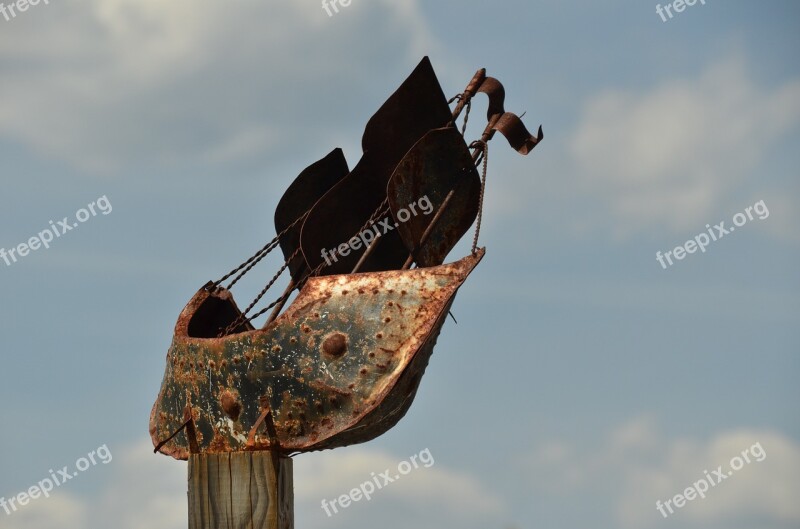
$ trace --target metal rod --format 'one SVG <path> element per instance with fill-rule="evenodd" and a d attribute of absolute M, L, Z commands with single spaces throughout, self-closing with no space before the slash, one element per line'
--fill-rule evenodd
<path fill-rule="evenodd" d="M 289 298 L 289 294 L 293 291 L 296 285 L 292 278 L 287 286 L 283 294 L 282 295 L 281 300 L 274 308 L 272 312 L 266 321 L 263 327 L 265 327 L 269 324 L 276 319 L 280 312 L 282 310 Z"/>
<path fill-rule="evenodd" d="M 486 77 L 486 69 L 482 68 L 477 71 L 465 89 L 461 98 L 453 111 L 451 123 L 454 123 L 463 109 L 475 94 Z"/>
<path fill-rule="evenodd" d="M 377 238 L 372 240 L 369 245 L 365 250 L 356 265 L 350 273 L 357 273 L 361 267 L 367 259 L 374 251 L 377 245 L 381 238 Z"/>
<path fill-rule="evenodd" d="M 414 253 L 420 249 L 424 244 L 446 209 L 454 196 L 456 189 L 452 189 L 448 194 L 424 232 L 421 237 L 415 249 L 409 255 L 401 270 L 407 270 L 414 261 Z"/>

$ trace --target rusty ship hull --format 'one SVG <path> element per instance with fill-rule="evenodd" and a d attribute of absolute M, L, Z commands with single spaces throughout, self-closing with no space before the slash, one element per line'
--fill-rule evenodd
<path fill-rule="evenodd" d="M 160 393 L 151 413 L 150 432 L 154 443 L 162 453 L 183 460 L 193 453 L 214 453 L 253 450 L 269 450 L 286 453 L 326 449 L 368 441 L 386 432 L 402 418 L 411 404 L 456 292 L 483 256 L 483 249 L 452 264 L 406 270 L 312 277 L 285 312 L 265 328 L 217 338 L 193 337 L 193 331 L 213 317 L 233 317 L 238 311 L 229 291 L 200 290 L 181 313 L 167 357 L 167 366 Z M 168 443 L 158 443 L 179 431 Z"/>

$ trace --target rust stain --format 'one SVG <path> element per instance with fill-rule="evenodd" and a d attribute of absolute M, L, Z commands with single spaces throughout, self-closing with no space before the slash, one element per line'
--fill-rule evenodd
<path fill-rule="evenodd" d="M 172 435 L 182 424 L 183 409 L 191 402 L 199 451 L 208 453 L 276 448 L 263 428 L 251 431 L 267 405 L 273 414 L 277 447 L 286 452 L 318 450 L 368 441 L 390 429 L 409 407 L 456 292 L 483 255 L 482 251 L 451 264 L 409 270 L 317 277 L 308 281 L 287 311 L 264 329 L 246 331 L 219 338 L 195 338 L 188 333 L 194 314 L 214 295 L 232 300 L 228 292 L 199 291 L 179 317 L 160 394 L 151 414 L 150 432 L 155 443 Z M 190 444 L 182 432 L 161 448 L 162 453 L 186 460 Z M 296 337 L 317 337 L 314 343 Z"/>
<path fill-rule="evenodd" d="M 237 397 L 231 390 L 225 389 L 220 396 L 220 402 L 223 412 L 234 421 L 237 421 L 242 410 L 242 406 Z"/>

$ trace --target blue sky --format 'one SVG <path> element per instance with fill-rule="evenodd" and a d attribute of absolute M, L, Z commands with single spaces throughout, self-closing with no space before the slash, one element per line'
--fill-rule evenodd
<path fill-rule="evenodd" d="M 185 528 L 185 464 L 151 454 L 146 425 L 176 318 L 197 287 L 227 271 L 274 236 L 272 213 L 284 189 L 302 168 L 339 145 L 354 166 L 365 122 L 422 58 L 429 55 L 447 95 L 458 93 L 480 66 L 506 84 L 507 109 L 524 115 L 530 129 L 542 123 L 546 139 L 527 158 L 517 154 L 499 137 L 492 142 L 482 239 L 487 255 L 460 293 L 453 308 L 459 325 L 447 322 L 413 408 L 394 430 L 369 444 L 295 458 L 297 527 L 313 528 L 366 527 L 561 528 L 790 528 L 800 524 L 800 422 L 797 415 L 800 333 L 797 143 L 800 139 L 800 10 L 795 2 L 705 1 L 662 23 L 654 2 L 591 2 L 356 0 L 330 18 L 317 2 L 86 0 L 33 6 L 8 21 L 0 17 L 0 247 L 9 249 L 105 195 L 113 207 L 10 266 L 0 260 L 2 363 L 0 370 L 0 497 L 11 497 L 104 444 L 115 456 L 9 516 L 0 509 L 0 528 Z M 417 471 L 329 519 L 319 505 L 427 448 L 436 464 Z M 654 507 L 758 442 L 767 456 L 664 519 Z M 770 212 L 664 270 L 655 258 L 762 200 Z M 253 296 L 279 264 L 272 260 L 235 292 L 240 301 Z M 477 97 L 467 136 L 476 139 L 484 125 L 485 100 Z M 466 240 L 449 257 L 453 261 L 469 251 Z"/>

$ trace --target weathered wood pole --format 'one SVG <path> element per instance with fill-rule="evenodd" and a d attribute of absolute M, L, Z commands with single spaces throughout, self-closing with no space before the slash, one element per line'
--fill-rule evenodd
<path fill-rule="evenodd" d="M 275 455 L 268 451 L 254 451 L 213 454 L 195 454 L 190 456 L 188 473 L 189 529 L 294 529 L 293 463 L 291 458 Z"/>

